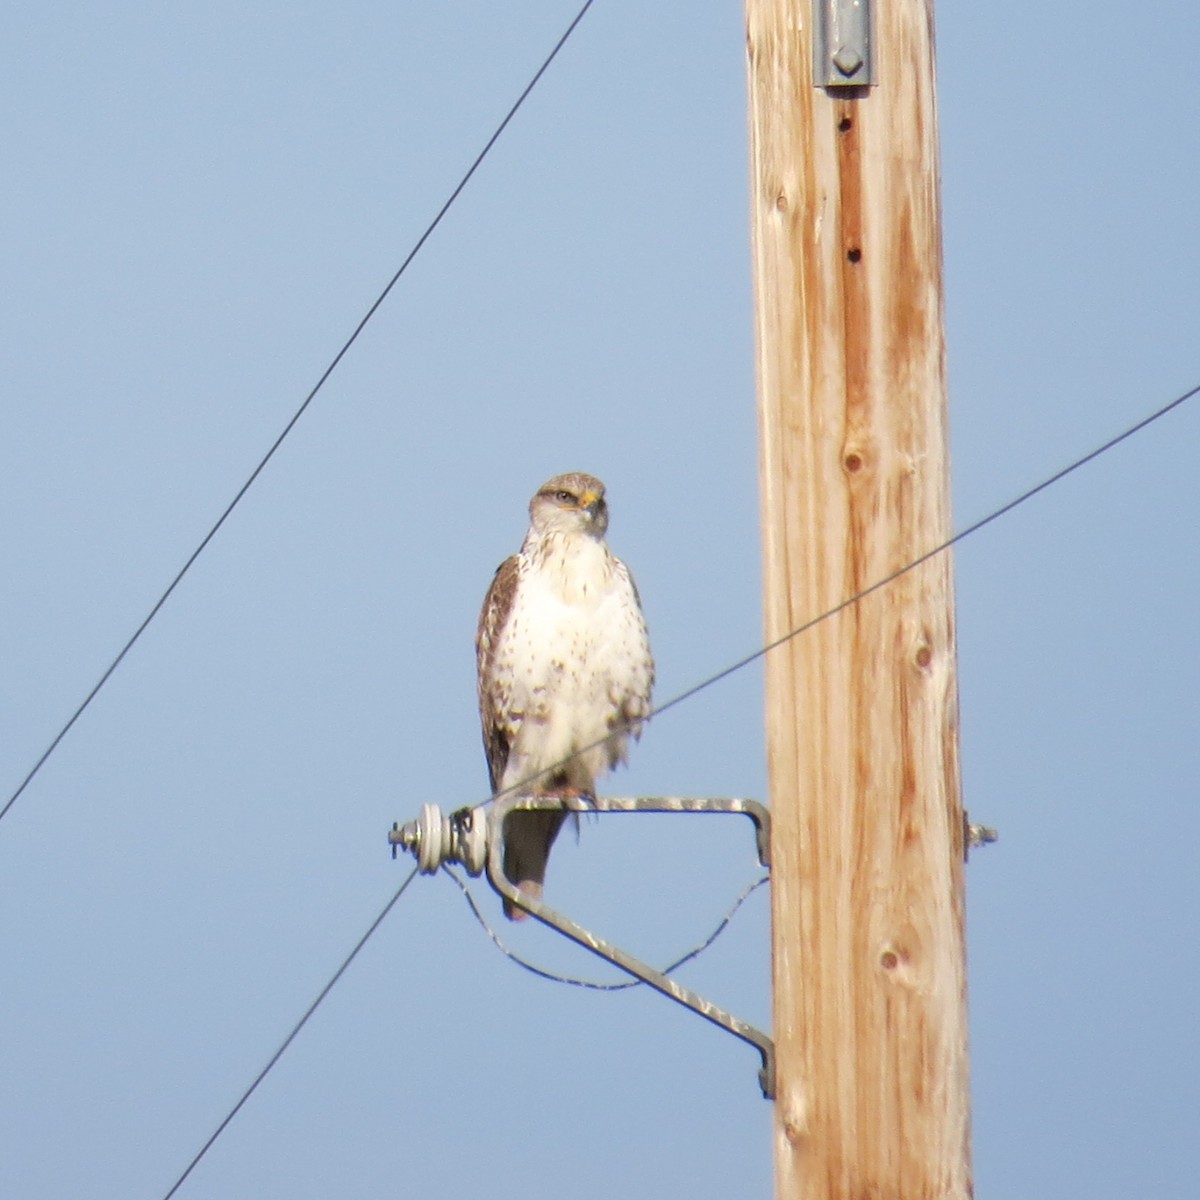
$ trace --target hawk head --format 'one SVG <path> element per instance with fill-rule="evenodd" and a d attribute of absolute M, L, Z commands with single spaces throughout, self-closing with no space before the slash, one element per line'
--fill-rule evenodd
<path fill-rule="evenodd" d="M 573 472 L 553 477 L 541 486 L 530 502 L 531 527 L 539 534 L 556 533 L 576 534 L 583 533 L 596 538 L 602 538 L 608 526 L 608 514 L 603 481 L 583 473 Z"/>

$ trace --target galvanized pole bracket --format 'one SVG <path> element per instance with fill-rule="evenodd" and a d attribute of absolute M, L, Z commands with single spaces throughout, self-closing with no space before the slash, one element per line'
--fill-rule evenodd
<path fill-rule="evenodd" d="M 874 85 L 872 17 L 874 0 L 813 0 L 813 86 L 828 88 L 862 87 Z"/>
<path fill-rule="evenodd" d="M 997 842 L 999 838 L 999 833 L 995 828 L 982 824 L 971 822 L 968 814 L 964 809 L 963 816 L 963 846 L 964 860 L 969 858 L 970 851 Z"/>
<path fill-rule="evenodd" d="M 564 806 L 559 797 L 518 795 L 497 799 L 489 808 L 464 809 L 444 818 L 434 805 L 425 805 L 421 818 L 402 827 L 396 824 L 388 835 L 394 853 L 399 846 L 416 855 L 422 872 L 436 871 L 441 861 L 462 862 L 471 874 L 479 875 L 484 865 L 479 853 L 481 836 L 486 848 L 486 874 L 491 887 L 513 905 L 714 1024 L 753 1046 L 761 1054 L 760 1086 L 765 1097 L 772 1100 L 775 1091 L 774 1044 L 770 1036 L 729 1013 L 659 971 L 589 931 L 545 904 L 516 889 L 503 872 L 503 821 L 511 811 L 558 810 Z M 586 804 L 589 812 L 742 813 L 754 821 L 759 861 L 765 866 L 770 866 L 770 811 L 754 800 L 737 798 L 638 797 L 597 799 Z"/>

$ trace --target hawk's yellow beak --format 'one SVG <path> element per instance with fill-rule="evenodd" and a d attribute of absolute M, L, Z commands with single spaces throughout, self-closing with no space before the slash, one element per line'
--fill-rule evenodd
<path fill-rule="evenodd" d="M 593 512 L 601 497 L 594 492 L 589 491 L 582 494 L 579 498 L 579 507 Z"/>

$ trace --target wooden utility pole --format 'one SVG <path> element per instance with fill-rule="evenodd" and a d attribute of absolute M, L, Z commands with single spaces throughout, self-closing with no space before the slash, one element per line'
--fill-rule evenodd
<path fill-rule="evenodd" d="M 768 654 L 766 663 L 768 753 L 773 824 L 774 1021 L 777 1058 L 776 1157 L 778 1200 L 963 1200 L 971 1195 L 963 910 L 963 832 L 957 748 L 954 624 L 950 558 L 943 553 Z M 766 630 L 774 641 L 945 541 L 950 532 L 937 140 L 930 0 L 877 0 L 873 15 L 874 87 L 833 88 L 813 85 L 813 0 L 747 0 Z"/>

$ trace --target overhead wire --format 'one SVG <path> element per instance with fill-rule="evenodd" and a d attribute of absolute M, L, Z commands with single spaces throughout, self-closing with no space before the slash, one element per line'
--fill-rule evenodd
<path fill-rule="evenodd" d="M 175 1194 L 270 1072 L 320 1005 L 391 911 L 417 875 L 419 868 L 415 867 L 383 908 L 349 954 L 323 987 L 318 995 L 249 1086 L 230 1110 L 163 1197 L 163 1200 L 170 1200 Z"/>
<path fill-rule="evenodd" d="M 399 267 L 341 347 L 270 447 L 130 637 L 0 810 L 0 821 L 4 818 L 105 685 L 252 486 L 288 436 L 458 198 L 534 88 L 548 69 L 594 2 L 585 0 L 564 32 L 484 145 L 432 220 L 428 224 Z"/>
<path fill-rule="evenodd" d="M 536 965 L 515 952 L 501 939 L 484 915 L 467 885 L 456 872 L 444 863 L 441 870 L 450 877 L 459 888 L 476 920 L 499 950 L 512 961 L 532 974 L 549 981 L 597 991 L 620 991 L 643 985 L 644 981 L 640 979 L 604 982 L 559 975 Z M 705 939 L 661 969 L 662 975 L 667 975 L 696 958 L 712 946 L 729 925 L 750 895 L 771 880 L 767 873 L 754 880 L 744 888 L 717 925 Z"/>

